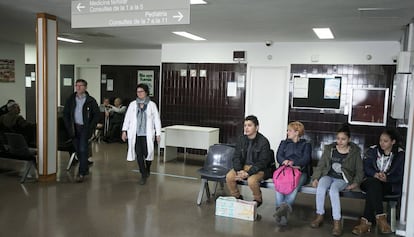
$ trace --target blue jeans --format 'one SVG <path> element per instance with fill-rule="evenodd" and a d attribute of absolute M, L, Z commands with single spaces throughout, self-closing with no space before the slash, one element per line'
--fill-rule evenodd
<path fill-rule="evenodd" d="M 276 208 L 280 206 L 283 202 L 284 203 L 288 204 L 290 208 L 291 208 L 294 202 L 299 189 L 305 184 L 308 178 L 308 177 L 307 173 L 302 173 L 298 186 L 289 194 L 283 194 L 276 191 L 276 197 L 275 202 Z"/>
<path fill-rule="evenodd" d="M 342 179 L 333 178 L 329 176 L 323 176 L 319 181 L 317 188 L 316 195 L 316 213 L 322 215 L 325 213 L 324 205 L 326 194 L 329 188 L 329 194 L 331 203 L 332 211 L 332 215 L 334 220 L 341 220 L 341 208 L 340 201 L 339 192 L 343 190 L 347 187 L 347 183 Z"/>

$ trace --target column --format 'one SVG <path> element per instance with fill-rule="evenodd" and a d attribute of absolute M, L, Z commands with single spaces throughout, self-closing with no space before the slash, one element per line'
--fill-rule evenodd
<path fill-rule="evenodd" d="M 36 72 L 37 76 L 36 92 L 37 101 L 36 105 L 37 127 L 38 161 L 39 181 L 56 181 L 57 159 L 57 93 L 58 89 L 57 85 L 58 81 L 57 70 L 57 22 L 56 17 L 45 13 L 37 13 L 36 36 L 37 64 Z"/>

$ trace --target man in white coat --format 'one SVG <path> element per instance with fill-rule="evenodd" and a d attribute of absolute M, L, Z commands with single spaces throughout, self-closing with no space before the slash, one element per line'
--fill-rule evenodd
<path fill-rule="evenodd" d="M 137 159 L 140 172 L 142 177 L 139 183 L 144 186 L 150 173 L 150 169 L 151 163 L 154 157 L 154 139 L 156 139 L 158 144 L 160 143 L 161 125 L 159 114 L 156 104 L 149 99 L 149 89 L 147 85 L 141 83 L 137 85 L 136 91 L 137 95 L 136 100 L 131 102 L 126 113 L 122 129 L 122 139 L 124 142 L 128 139 L 128 145 L 127 160 L 130 161 Z"/>

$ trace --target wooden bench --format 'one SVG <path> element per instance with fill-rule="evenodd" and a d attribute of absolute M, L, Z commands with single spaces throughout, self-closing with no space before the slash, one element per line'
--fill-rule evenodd
<path fill-rule="evenodd" d="M 387 195 L 383 198 L 387 205 L 387 212 L 389 213 L 390 221 L 391 228 L 394 233 L 396 228 L 397 222 L 397 214 L 396 209 L 401 196 L 399 195 Z M 340 192 L 340 196 L 345 198 L 360 199 L 365 200 L 365 193 L 360 190 L 355 190 L 353 191 L 344 191 Z M 312 187 L 310 183 L 301 187 L 299 191 L 300 193 L 316 195 L 316 188 Z M 269 179 L 262 182 L 260 186 L 263 188 L 267 188 L 275 190 L 273 180 Z M 343 215 L 343 219 L 359 220 L 359 217 Z M 247 185 L 247 179 L 242 181 L 238 181 L 238 185 Z"/>

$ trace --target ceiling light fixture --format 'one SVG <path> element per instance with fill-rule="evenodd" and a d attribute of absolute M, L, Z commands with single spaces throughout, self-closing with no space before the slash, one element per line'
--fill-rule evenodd
<path fill-rule="evenodd" d="M 171 32 L 173 33 L 180 36 L 191 39 L 197 41 L 202 41 L 207 39 L 205 39 L 200 37 L 184 31 L 178 31 L 176 32 Z"/>
<path fill-rule="evenodd" d="M 190 0 L 190 4 L 193 5 L 202 5 L 207 4 L 207 2 L 203 0 Z"/>
<path fill-rule="evenodd" d="M 334 36 L 331 30 L 329 29 L 331 28 L 313 28 L 314 33 L 318 36 L 319 39 L 334 39 Z"/>
<path fill-rule="evenodd" d="M 57 37 L 57 40 L 71 43 L 83 43 L 83 41 L 72 39 L 61 37 Z"/>

